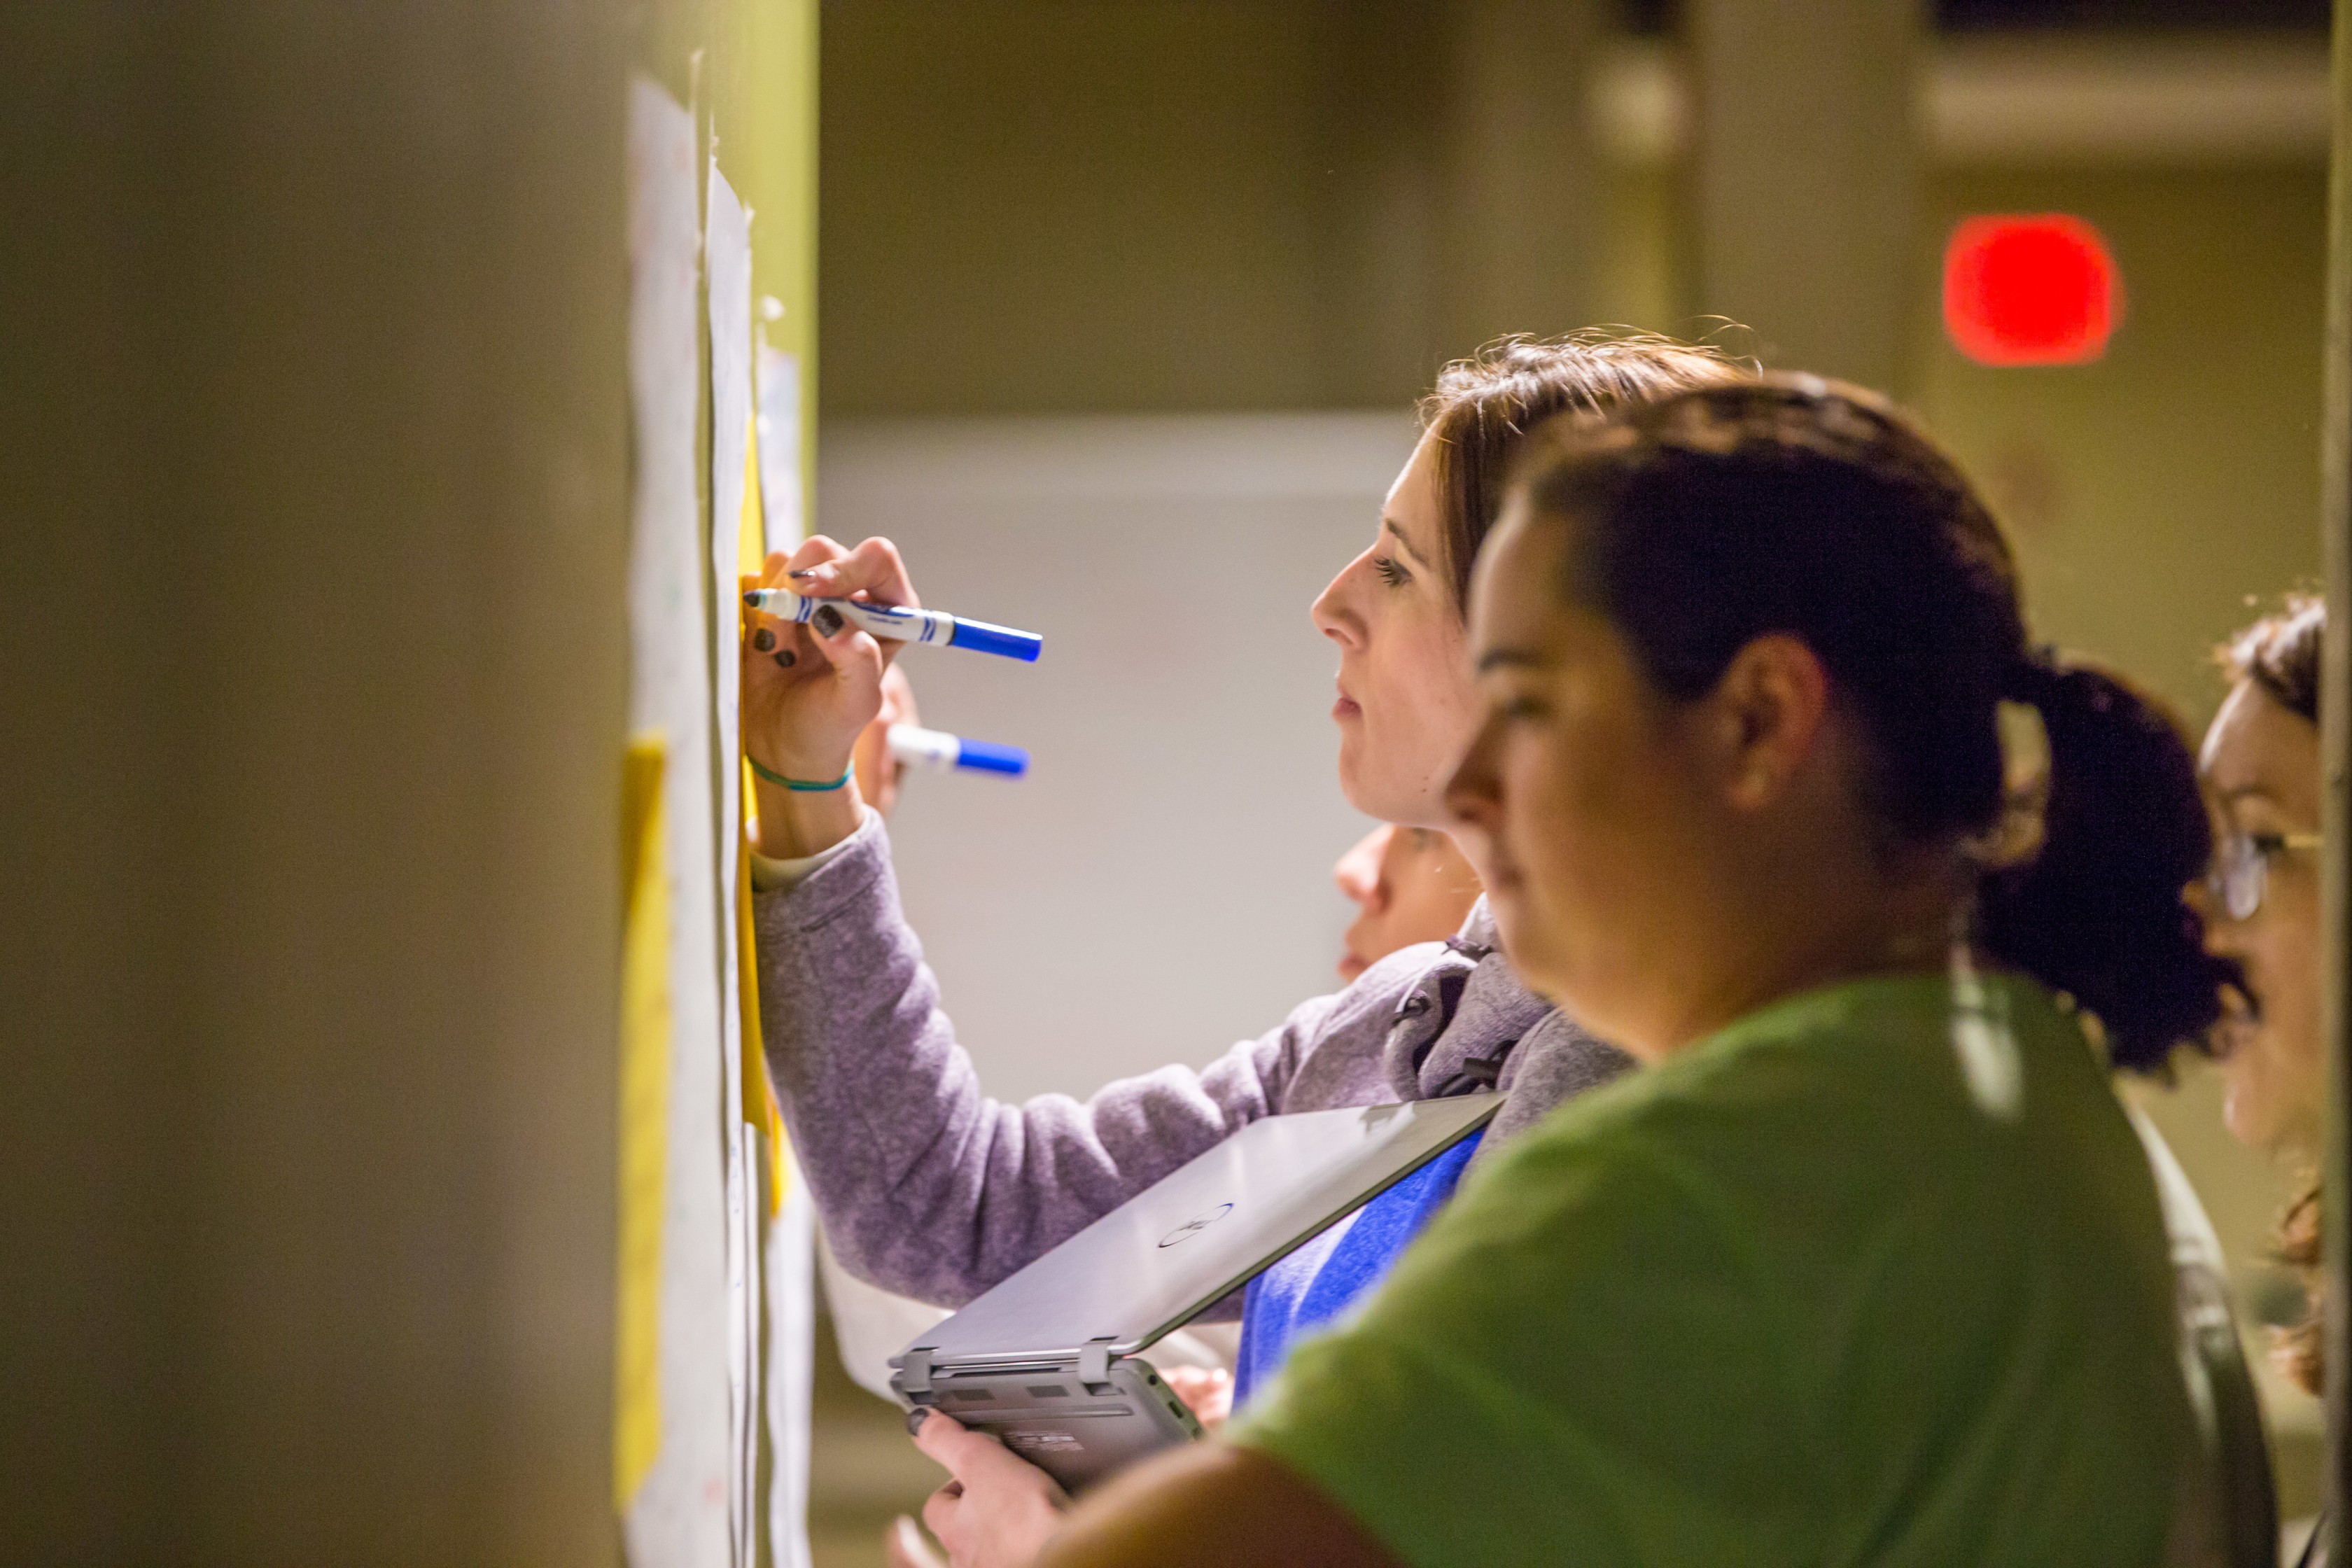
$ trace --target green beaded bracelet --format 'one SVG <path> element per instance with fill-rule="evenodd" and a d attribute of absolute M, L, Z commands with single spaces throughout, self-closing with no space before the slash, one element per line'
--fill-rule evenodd
<path fill-rule="evenodd" d="M 770 770 L 747 755 L 746 760 L 757 777 L 792 791 L 808 793 L 824 793 L 838 790 L 849 783 L 854 774 L 854 763 L 838 779 L 826 783 L 794 780 Z"/>

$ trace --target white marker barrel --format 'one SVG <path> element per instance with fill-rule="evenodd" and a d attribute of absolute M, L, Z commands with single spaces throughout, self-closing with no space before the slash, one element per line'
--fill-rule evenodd
<path fill-rule="evenodd" d="M 949 733 L 901 723 L 890 726 L 887 736 L 892 758 L 907 764 L 993 773 L 1016 778 L 1026 773 L 1030 756 L 1024 749 L 973 741 Z"/>

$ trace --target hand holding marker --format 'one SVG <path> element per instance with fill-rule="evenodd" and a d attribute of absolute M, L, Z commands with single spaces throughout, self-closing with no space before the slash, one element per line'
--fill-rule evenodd
<path fill-rule="evenodd" d="M 853 625 L 877 637 L 935 646 L 950 646 L 1034 662 L 1042 651 L 1042 636 L 940 612 L 871 604 L 843 598 L 812 598 L 786 589 L 761 589 L 744 593 L 745 605 L 782 620 L 811 624 L 820 635 L 831 637 L 845 624 Z"/>
<path fill-rule="evenodd" d="M 954 647 L 1034 662 L 1042 651 L 1042 636 L 939 612 L 869 604 L 845 598 L 816 598 L 781 589 L 746 590 L 742 599 L 748 607 L 781 619 L 809 624 L 822 636 L 834 636 L 846 623 L 875 636 L 900 641 Z M 906 723 L 895 723 L 887 731 L 892 759 L 905 764 L 993 773 L 1013 777 L 1024 776 L 1030 759 L 1025 749 L 976 741 Z"/>

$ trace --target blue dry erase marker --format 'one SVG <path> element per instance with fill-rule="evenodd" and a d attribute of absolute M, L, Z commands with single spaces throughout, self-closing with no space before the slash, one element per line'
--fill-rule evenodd
<path fill-rule="evenodd" d="M 891 757 L 904 763 L 993 773 L 1013 777 L 1024 776 L 1029 764 L 1029 754 L 1024 749 L 981 742 L 900 722 L 888 727 L 887 742 Z"/>
<path fill-rule="evenodd" d="M 782 620 L 814 624 L 818 632 L 830 636 L 844 620 L 878 637 L 928 645 L 954 647 L 1028 661 L 1036 661 L 1042 649 L 1042 636 L 957 616 L 945 612 L 866 604 L 844 598 L 808 598 L 787 589 L 762 589 L 744 593 L 744 605 Z"/>

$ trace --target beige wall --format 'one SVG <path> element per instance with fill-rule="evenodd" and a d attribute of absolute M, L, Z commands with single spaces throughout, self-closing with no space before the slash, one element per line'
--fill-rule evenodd
<path fill-rule="evenodd" d="M 2207 655 L 2216 640 L 2249 616 L 2247 599 L 2311 584 L 2318 567 L 2316 510 L 2326 178 L 2320 168 L 2244 167 L 2196 172 L 1986 173 L 1948 176 L 1931 185 L 1931 218 L 1920 241 L 1932 247 L 1963 213 L 2061 210 L 2088 217 L 2105 232 L 2126 280 L 2126 316 L 2105 358 L 2092 366 L 1991 370 L 1963 360 L 1936 329 L 1933 298 L 1922 299 L 1916 402 L 1997 500 L 2018 542 L 2037 624 L 2054 639 L 2108 656 L 2157 686 L 2198 721 L 2209 715 L 2221 691 Z"/>
<path fill-rule="evenodd" d="M 822 395 L 827 412 L 877 414 L 1318 405 L 1331 395 L 1317 372 L 1320 142 L 1318 60 L 1333 42 L 1329 8 L 1295 5 L 1170 3 L 933 5 L 901 2 L 827 9 L 823 52 L 821 300 L 829 363 Z"/>
<path fill-rule="evenodd" d="M 1514 325 L 1563 331 L 1588 317 L 1582 117 L 1550 113 L 1558 82 L 1575 79 L 1602 0 L 984 0 L 950 6 L 914 0 L 866 0 L 824 13 L 821 298 L 827 347 L 826 412 L 864 416 L 1404 406 L 1445 355 Z"/>

